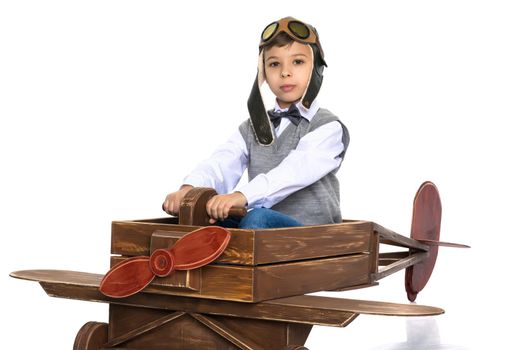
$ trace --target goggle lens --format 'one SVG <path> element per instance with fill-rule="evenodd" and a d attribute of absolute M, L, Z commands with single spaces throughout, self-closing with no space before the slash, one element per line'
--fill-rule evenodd
<path fill-rule="evenodd" d="M 288 27 L 289 29 L 294 35 L 303 40 L 309 37 L 310 33 L 310 31 L 307 26 L 303 23 L 296 21 L 292 21 L 288 23 Z"/>
<path fill-rule="evenodd" d="M 265 28 L 261 36 L 262 41 L 266 41 L 270 39 L 276 31 L 278 27 L 278 22 L 273 22 L 275 23 L 272 23 Z"/>

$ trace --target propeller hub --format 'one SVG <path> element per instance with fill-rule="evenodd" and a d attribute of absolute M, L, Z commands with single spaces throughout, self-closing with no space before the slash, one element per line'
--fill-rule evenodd
<path fill-rule="evenodd" d="M 173 265 L 174 263 L 173 258 L 169 250 L 163 249 L 156 249 L 152 254 L 150 258 L 150 267 L 152 271 L 155 275 L 160 277 L 164 277 L 170 274 L 173 269 Z"/>

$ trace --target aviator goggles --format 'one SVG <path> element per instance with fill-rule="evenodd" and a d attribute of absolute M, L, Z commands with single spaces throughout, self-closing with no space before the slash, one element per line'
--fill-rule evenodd
<path fill-rule="evenodd" d="M 279 32 L 284 32 L 294 39 L 300 42 L 319 45 L 317 33 L 314 27 L 290 17 L 287 17 L 271 23 L 262 31 L 259 47 L 263 46 L 276 36 Z"/>

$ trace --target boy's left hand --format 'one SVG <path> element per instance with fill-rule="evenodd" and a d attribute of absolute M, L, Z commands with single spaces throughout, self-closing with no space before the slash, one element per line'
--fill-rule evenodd
<path fill-rule="evenodd" d="M 223 220 L 227 218 L 229 213 L 230 208 L 235 207 L 243 207 L 247 205 L 247 200 L 245 196 L 240 192 L 234 192 L 230 194 L 220 195 L 213 196 L 208 202 L 206 206 L 207 213 L 210 217 L 210 224 L 214 224 L 219 220 Z"/>

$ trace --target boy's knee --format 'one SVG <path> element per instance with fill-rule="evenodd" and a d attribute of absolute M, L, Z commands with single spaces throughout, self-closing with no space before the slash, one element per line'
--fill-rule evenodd
<path fill-rule="evenodd" d="M 241 221 L 239 224 L 239 228 L 251 229 L 266 228 L 268 227 L 268 214 L 269 210 L 265 208 L 255 208 L 247 213 L 245 217 Z"/>

